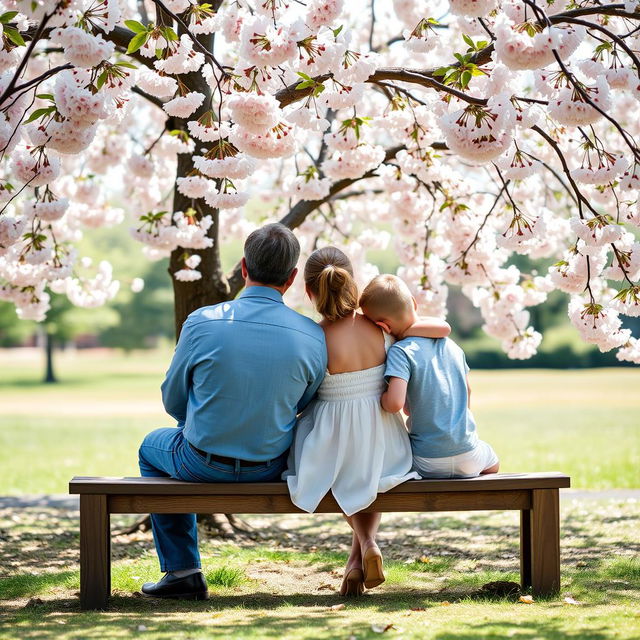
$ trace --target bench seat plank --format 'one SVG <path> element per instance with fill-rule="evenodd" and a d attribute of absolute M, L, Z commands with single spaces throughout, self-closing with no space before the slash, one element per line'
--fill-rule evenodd
<path fill-rule="evenodd" d="M 191 483 L 165 478 L 150 477 L 142 478 L 74 477 L 69 485 L 69 493 L 75 494 L 121 495 L 200 496 L 224 496 L 289 495 L 286 482 L 236 483 Z M 570 486 L 570 477 L 558 472 L 540 472 L 538 473 L 500 473 L 468 479 L 440 480 L 410 480 L 390 490 L 387 494 L 499 491 L 566 488 Z"/>
<path fill-rule="evenodd" d="M 235 513 L 258 514 L 303 512 L 290 501 L 289 495 L 181 495 L 177 496 L 137 495 L 109 495 L 109 512 L 114 513 Z M 525 490 L 505 490 L 500 491 L 449 492 L 441 493 L 392 493 L 379 494 L 375 502 L 363 511 L 369 512 L 421 512 L 487 510 L 524 510 L 532 508 L 530 492 Z M 327 495 L 319 505 L 315 513 L 342 513 L 333 496 Z"/>

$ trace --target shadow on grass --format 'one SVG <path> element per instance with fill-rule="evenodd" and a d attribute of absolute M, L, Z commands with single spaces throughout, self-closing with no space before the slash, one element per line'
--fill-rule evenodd
<path fill-rule="evenodd" d="M 520 621 L 510 624 L 503 622 L 485 622 L 465 625 L 467 627 L 451 632 L 442 632 L 433 636 L 433 640 L 479 640 L 503 640 L 507 637 L 513 636 L 521 640 L 569 640 L 573 639 L 580 640 L 605 640 L 611 637 L 611 630 L 603 626 L 596 628 L 567 629 L 567 624 L 556 620 L 538 620 L 534 622 Z"/>
<path fill-rule="evenodd" d="M 349 619 L 331 611 L 330 607 L 340 602 L 340 597 L 328 595 L 314 596 L 297 594 L 285 596 L 257 593 L 249 597 L 236 595 L 217 596 L 208 602 L 158 602 L 133 598 L 113 597 L 110 610 L 102 612 L 78 612 L 76 600 L 49 601 L 45 604 L 27 607 L 16 613 L 7 621 L 16 637 L 98 638 L 128 636 L 144 630 L 146 636 L 156 639 L 175 638 L 177 633 L 190 637 L 253 638 L 303 638 L 326 639 L 354 635 L 359 639 L 381 637 L 370 628 L 373 621 L 382 620 L 394 622 L 394 615 L 411 607 L 419 606 L 426 610 L 438 606 L 440 601 L 420 599 L 416 596 L 399 598 L 397 593 L 380 593 L 349 602 L 347 611 L 357 619 Z M 452 616 L 448 630 L 435 633 L 432 640 L 500 640 L 514 636 L 522 640 L 605 640 L 612 637 L 612 630 L 600 625 L 584 628 L 573 620 L 552 617 L 533 620 L 511 619 L 500 621 L 465 621 Z M 233 609 L 241 611 L 241 617 L 235 617 L 233 621 L 218 619 L 223 613 Z M 191 613 L 197 618 L 186 618 Z"/>
<path fill-rule="evenodd" d="M 346 598 L 336 593 L 301 593 L 277 594 L 261 591 L 248 593 L 210 592 L 210 599 L 206 601 L 158 600 L 145 598 L 138 593 L 125 594 L 120 591 L 111 596 L 107 610 L 99 612 L 80 612 L 79 598 L 48 598 L 43 601 L 36 599 L 18 611 L 14 609 L 13 613 L 19 615 L 70 613 L 81 615 L 102 615 L 110 617 L 120 615 L 127 617 L 132 614 L 143 616 L 151 614 L 170 616 L 175 613 L 220 612 L 238 609 L 249 612 L 256 611 L 286 611 L 287 607 L 313 609 L 325 613 L 333 606 L 344 603 L 350 611 L 369 610 L 387 614 L 405 612 L 413 608 L 427 609 L 441 606 L 443 602 L 512 603 L 517 602 L 517 597 L 489 597 L 477 595 L 473 592 L 447 591 L 428 593 L 396 586 L 388 586 L 385 591 L 368 592 L 358 598 Z"/>

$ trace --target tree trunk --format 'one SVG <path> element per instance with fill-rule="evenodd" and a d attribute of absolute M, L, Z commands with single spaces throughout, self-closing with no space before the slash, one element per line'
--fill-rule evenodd
<path fill-rule="evenodd" d="M 198 217 L 211 216 L 214 221 L 207 234 L 213 241 L 213 245 L 209 248 L 201 250 L 186 250 L 179 248 L 172 252 L 169 269 L 172 279 L 174 294 L 174 309 L 176 340 L 179 336 L 182 325 L 189 314 L 200 307 L 219 303 L 229 299 L 229 287 L 221 268 L 219 244 L 219 211 L 211 207 L 201 199 L 193 200 L 181 194 L 176 188 L 174 192 L 173 211 L 186 211 L 191 208 L 197 212 Z M 197 119 L 212 108 L 212 90 L 200 72 L 180 75 L 181 82 L 191 91 L 196 91 L 204 94 L 205 98 L 201 107 L 187 119 L 175 119 L 175 125 L 178 130 L 187 131 L 187 121 Z M 177 280 L 173 277 L 173 273 L 184 268 L 184 255 L 198 254 L 202 259 L 198 269 L 203 276 L 200 280 L 185 282 Z M 178 154 L 176 179 L 188 176 L 194 168 L 191 154 Z M 198 35 L 198 39 L 209 51 L 213 50 L 214 34 Z M 204 143 L 196 140 L 196 154 L 203 148 L 210 148 L 211 143 Z M 216 8 L 222 3 L 218 0 L 212 4 Z M 185 33 L 181 27 L 179 33 Z"/>
<path fill-rule="evenodd" d="M 213 223 L 208 232 L 208 236 L 215 242 L 211 248 L 200 250 L 186 250 L 179 248 L 172 252 L 170 260 L 169 271 L 171 275 L 174 293 L 174 313 L 176 340 L 179 337 L 182 325 L 189 314 L 201 307 L 229 300 L 229 287 L 222 272 L 219 254 L 218 239 L 218 226 L 219 222 L 218 211 L 212 209 L 200 199 L 194 203 L 176 190 L 174 196 L 173 211 L 185 211 L 191 207 L 204 215 L 212 215 Z M 184 267 L 184 254 L 198 254 L 202 258 L 198 269 L 203 277 L 199 280 L 186 282 L 177 280 L 172 274 Z M 192 170 L 192 158 L 187 154 L 179 154 L 177 177 L 184 177 Z"/>
<path fill-rule="evenodd" d="M 55 340 L 53 335 L 49 330 L 45 329 L 44 337 L 45 343 L 45 351 L 46 365 L 44 383 L 57 383 L 58 381 L 54 371 L 53 360 L 54 344 Z"/>

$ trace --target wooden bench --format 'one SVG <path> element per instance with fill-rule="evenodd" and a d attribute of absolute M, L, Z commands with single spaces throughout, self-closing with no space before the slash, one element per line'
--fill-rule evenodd
<path fill-rule="evenodd" d="M 293 513 L 301 511 L 290 502 L 286 482 L 196 484 L 161 478 L 126 478 L 74 477 L 69 486 L 70 494 L 80 494 L 80 596 L 82 609 L 102 609 L 106 607 L 110 593 L 110 514 L 177 513 L 227 513 L 248 514 Z M 367 510 L 385 512 L 424 512 L 482 510 L 520 510 L 520 576 L 523 589 L 532 588 L 535 595 L 549 595 L 558 591 L 560 584 L 559 517 L 559 489 L 570 487 L 570 478 L 563 473 L 494 474 L 472 479 L 409 481 L 379 496 Z M 322 501 L 317 511 L 321 513 L 340 513 L 340 508 L 329 493 Z"/>

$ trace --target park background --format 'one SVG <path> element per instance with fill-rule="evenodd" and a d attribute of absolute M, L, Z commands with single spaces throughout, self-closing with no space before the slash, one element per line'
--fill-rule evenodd
<path fill-rule="evenodd" d="M 172 354 L 173 336 L 172 292 L 166 261 L 148 262 L 123 226 L 88 233 L 83 241 L 85 254 L 114 263 L 123 286 L 116 298 L 101 309 L 78 309 L 55 295 L 45 324 L 17 321 L 12 304 L 0 303 L 0 558 L 0 608 L 8 614 L 0 627 L 0 637 L 173 637 L 366 638 L 386 633 L 405 638 L 627 638 L 637 638 L 640 621 L 635 604 L 640 594 L 638 550 L 640 453 L 638 371 L 581 342 L 566 318 L 566 296 L 554 292 L 548 304 L 533 309 L 533 324 L 545 334 L 539 353 L 529 361 L 509 361 L 494 340 L 482 333 L 479 313 L 452 287 L 448 318 L 472 368 L 472 404 L 481 435 L 497 448 L 504 472 L 558 470 L 571 475 L 573 489 L 562 493 L 562 590 L 559 597 L 530 605 L 482 591 L 482 586 L 495 580 L 518 580 L 517 515 L 512 513 L 385 516 L 381 536 L 389 577 L 383 588 L 357 603 L 344 604 L 335 593 L 348 542 L 344 523 L 335 516 L 248 517 L 253 531 L 228 537 L 203 529 L 203 558 L 213 599 L 208 603 L 149 603 L 134 596 L 142 582 L 158 576 L 150 532 L 114 536 L 114 598 L 109 613 L 78 613 L 77 514 L 75 503 L 64 493 L 72 475 L 137 475 L 137 447 L 146 431 L 172 423 L 162 410 L 159 388 Z M 381 271 L 394 272 L 398 264 L 392 250 L 368 255 Z M 223 259 L 228 267 L 242 255 L 240 242 L 224 246 Z M 47 343 L 52 347 L 54 383 L 45 383 Z M 145 278 L 145 288 L 135 295 L 128 286 L 137 277 Z M 114 520 L 115 534 L 133 522 L 126 517 Z M 533 266 L 543 272 L 547 266 L 542 261 Z"/>

